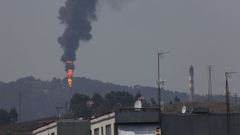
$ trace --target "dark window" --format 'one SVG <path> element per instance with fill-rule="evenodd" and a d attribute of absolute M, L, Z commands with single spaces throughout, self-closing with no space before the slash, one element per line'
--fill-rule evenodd
<path fill-rule="evenodd" d="M 101 135 L 104 135 L 103 127 L 101 127 Z"/>
<path fill-rule="evenodd" d="M 106 128 L 106 135 L 111 135 L 111 125 L 107 125 Z"/>
<path fill-rule="evenodd" d="M 99 135 L 99 128 L 95 128 L 97 129 L 94 129 L 94 135 Z"/>

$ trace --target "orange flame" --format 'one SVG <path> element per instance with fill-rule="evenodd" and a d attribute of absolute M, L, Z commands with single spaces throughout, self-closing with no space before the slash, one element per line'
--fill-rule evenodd
<path fill-rule="evenodd" d="M 68 81 L 68 85 L 71 89 L 73 83 L 73 79 L 72 81 L 73 75 L 73 70 L 72 69 L 68 69 L 67 74 Z"/>
<path fill-rule="evenodd" d="M 73 70 L 72 69 L 68 69 L 67 73 L 67 77 L 70 78 L 74 77 L 73 76 Z"/>
<path fill-rule="evenodd" d="M 72 69 L 68 69 L 67 74 L 68 81 L 68 85 L 71 89 L 73 81 L 73 79 L 72 81 L 73 75 L 73 70 Z"/>
<path fill-rule="evenodd" d="M 68 85 L 71 89 L 73 82 L 73 78 L 72 80 L 73 76 L 73 70 L 72 69 L 68 69 L 67 74 L 68 81 Z"/>
<path fill-rule="evenodd" d="M 73 80 L 72 79 L 68 79 L 68 85 L 71 89 L 73 82 Z"/>
<path fill-rule="evenodd" d="M 73 67 L 74 69 L 73 61 L 69 60 L 67 62 L 66 60 L 67 68 L 68 68 L 67 71 L 67 75 L 66 75 L 68 83 L 68 87 L 71 88 L 73 84 Z"/>

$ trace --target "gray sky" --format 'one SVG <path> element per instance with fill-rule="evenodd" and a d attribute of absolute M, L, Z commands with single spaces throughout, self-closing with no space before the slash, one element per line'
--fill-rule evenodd
<path fill-rule="evenodd" d="M 224 71 L 239 71 L 240 67 L 239 59 L 240 41 L 240 7 L 239 9 L 240 1 L 234 0 L 169 0 L 165 1 L 157 0 L 132 0 L 134 1 L 122 4 L 121 10 L 113 10 L 107 3 L 102 3 L 98 10 L 98 21 L 93 23 L 93 40 L 87 43 L 82 44 L 77 53 L 77 57 L 75 75 L 78 76 L 107 81 L 119 84 L 130 85 L 138 84 L 152 86 L 156 86 L 157 60 L 157 50 L 160 49 L 172 51 L 161 59 L 161 75 L 167 81 L 166 88 L 184 92 L 188 92 L 188 69 L 191 64 L 195 67 L 195 86 L 196 93 L 206 94 L 207 90 L 207 65 L 210 64 L 214 66 L 213 81 L 214 93 L 222 94 L 224 90 Z M 57 18 L 59 7 L 64 4 L 64 0 L 0 0 L 0 60 L 1 64 L 0 77 L 0 81 L 10 82 L 21 77 L 32 75 L 40 79 L 49 80 L 55 77 L 61 78 L 65 76 L 64 64 L 59 60 L 63 52 L 56 39 L 61 35 L 64 29 Z M 238 82 L 240 79 L 240 75 L 236 74 L 231 80 L 231 86 L 232 92 L 239 92 L 238 87 Z"/>

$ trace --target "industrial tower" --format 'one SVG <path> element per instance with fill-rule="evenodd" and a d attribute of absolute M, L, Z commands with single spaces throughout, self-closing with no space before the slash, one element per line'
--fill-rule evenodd
<path fill-rule="evenodd" d="M 190 74 L 189 79 L 189 83 L 190 97 L 189 95 L 190 98 L 189 100 L 191 103 L 194 99 L 194 69 L 192 65 L 191 65 L 189 69 L 189 76 Z"/>
<path fill-rule="evenodd" d="M 208 79 L 208 102 L 211 102 L 212 100 L 212 67 L 210 64 L 208 67 L 209 78 Z"/>

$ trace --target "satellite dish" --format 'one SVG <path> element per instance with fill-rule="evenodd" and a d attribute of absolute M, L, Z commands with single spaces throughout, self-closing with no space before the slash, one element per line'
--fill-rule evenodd
<path fill-rule="evenodd" d="M 141 109 L 142 108 L 142 104 L 140 100 L 137 100 L 134 105 L 134 108 L 137 109 Z"/>
<path fill-rule="evenodd" d="M 181 110 L 183 114 L 185 114 L 187 110 L 186 106 L 184 105 Z"/>

